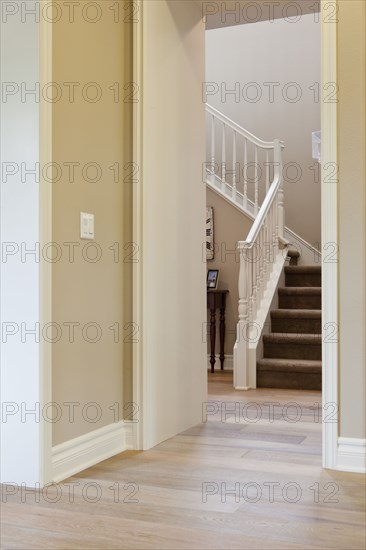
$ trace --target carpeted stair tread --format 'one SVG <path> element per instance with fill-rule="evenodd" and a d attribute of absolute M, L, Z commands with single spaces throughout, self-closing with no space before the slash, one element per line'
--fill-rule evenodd
<path fill-rule="evenodd" d="M 321 334 L 322 330 L 321 309 L 288 309 L 284 308 L 271 311 L 271 333 L 296 334 Z"/>
<path fill-rule="evenodd" d="M 292 286 L 280 287 L 278 290 L 278 307 L 281 309 L 308 309 L 321 310 L 321 287 L 311 286 Z"/>
<path fill-rule="evenodd" d="M 288 333 L 284 334 L 280 333 L 273 333 L 263 336 L 263 352 L 264 358 L 268 358 L 308 360 L 321 360 L 322 346 L 322 335 L 318 333 L 316 334 L 303 334 L 299 331 L 295 333 Z"/>
<path fill-rule="evenodd" d="M 257 361 L 257 370 L 261 372 L 279 372 L 302 373 L 321 373 L 322 366 L 322 362 L 319 360 L 286 359 L 270 358 L 265 358 Z"/>
<path fill-rule="evenodd" d="M 302 295 L 321 295 L 321 287 L 279 287 L 277 292 L 281 295 L 287 295 L 291 296 Z"/>
<path fill-rule="evenodd" d="M 321 287 L 321 266 L 303 266 L 291 265 L 285 267 L 285 275 L 286 287 Z"/>
<path fill-rule="evenodd" d="M 297 334 L 293 335 L 277 333 L 272 333 L 263 336 L 263 340 L 264 344 L 273 344 L 286 345 L 290 344 L 303 345 L 321 345 L 322 339 L 322 334 Z"/>
<path fill-rule="evenodd" d="M 276 309 L 271 311 L 271 318 L 288 318 L 297 319 L 301 318 L 306 319 L 321 319 L 321 310 L 317 309 Z"/>
<path fill-rule="evenodd" d="M 285 269 L 285 273 L 292 274 L 300 274 L 298 273 L 307 274 L 321 274 L 321 266 L 286 266 Z"/>

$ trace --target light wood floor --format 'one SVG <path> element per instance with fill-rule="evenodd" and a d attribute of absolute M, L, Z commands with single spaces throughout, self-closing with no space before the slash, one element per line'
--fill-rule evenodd
<path fill-rule="evenodd" d="M 365 479 L 360 475 L 321 470 L 321 424 L 318 420 L 320 393 L 285 390 L 258 390 L 247 392 L 236 392 L 232 389 L 230 373 L 216 373 L 209 377 L 210 401 L 207 421 L 161 444 L 148 452 L 126 452 L 95 466 L 67 481 L 74 484 L 74 502 L 70 502 L 71 489 L 64 484 L 52 490 L 38 502 L 34 493 L 22 500 L 18 493 L 2 505 L 2 548 L 37 549 L 265 549 L 365 549 Z M 88 502 L 95 498 L 99 498 L 98 503 Z M 47 502 L 59 498 L 58 502 Z"/>

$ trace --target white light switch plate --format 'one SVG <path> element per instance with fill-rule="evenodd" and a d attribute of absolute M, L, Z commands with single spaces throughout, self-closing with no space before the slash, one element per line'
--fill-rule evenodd
<path fill-rule="evenodd" d="M 80 238 L 83 239 L 87 239 L 91 240 L 94 239 L 94 214 L 86 213 L 81 211 L 80 216 Z"/>

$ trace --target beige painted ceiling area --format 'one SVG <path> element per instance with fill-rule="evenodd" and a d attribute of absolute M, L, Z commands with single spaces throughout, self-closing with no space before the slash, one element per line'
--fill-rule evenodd
<path fill-rule="evenodd" d="M 288 0 L 228 0 L 224 1 L 220 0 L 196 0 L 199 5 L 206 22 L 206 30 L 218 28 L 283 18 L 293 18 L 294 22 L 300 16 L 313 13 L 320 11 L 320 0 L 298 0 L 294 1 Z"/>

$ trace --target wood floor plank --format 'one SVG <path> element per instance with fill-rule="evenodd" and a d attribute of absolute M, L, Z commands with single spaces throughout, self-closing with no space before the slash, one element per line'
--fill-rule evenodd
<path fill-rule="evenodd" d="M 240 392 L 233 390 L 230 372 L 210 374 L 210 408 L 218 409 L 200 424 L 146 452 L 126 452 L 105 461 L 50 489 L 46 498 L 34 493 L 10 496 L 2 506 L 1 547 L 5 549 L 91 549 L 240 549 L 307 550 L 314 549 L 356 550 L 365 548 L 365 478 L 361 475 L 321 469 L 321 424 L 319 417 L 320 392 L 302 392 L 298 390 L 259 390 Z M 302 415 L 296 423 L 284 419 L 283 412 L 290 403 L 296 403 Z M 83 493 L 88 484 L 98 484 L 100 495 L 98 502 L 90 502 Z M 256 422 L 242 415 L 243 406 L 246 413 L 259 405 L 262 417 Z M 66 484 L 73 484 L 72 500 Z M 131 497 L 131 486 L 139 490 Z M 267 403 L 273 406 L 271 416 Z M 55 500 L 61 487 L 61 498 Z"/>

